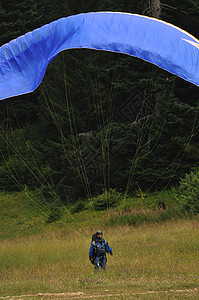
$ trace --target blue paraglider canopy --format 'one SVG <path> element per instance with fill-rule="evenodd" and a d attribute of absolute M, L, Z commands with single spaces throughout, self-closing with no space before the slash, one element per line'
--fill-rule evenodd
<path fill-rule="evenodd" d="M 61 51 L 68 49 L 79 48 L 84 48 L 109 51 L 121 53 L 137 57 L 154 64 L 196 85 L 199 85 L 199 41 L 190 34 L 175 26 L 160 20 L 144 16 L 126 13 L 110 12 L 96 12 L 92 13 L 85 13 L 60 19 L 19 37 L 0 47 L 0 99 L 3 99 L 31 92 L 36 89 L 42 80 L 49 62 Z"/>

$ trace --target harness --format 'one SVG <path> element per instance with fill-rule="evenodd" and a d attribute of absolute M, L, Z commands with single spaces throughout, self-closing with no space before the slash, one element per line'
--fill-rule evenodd
<path fill-rule="evenodd" d="M 95 234 L 93 234 L 92 237 L 92 241 L 93 253 L 92 258 L 93 258 L 91 262 L 93 265 L 94 263 L 94 261 L 97 255 L 98 243 L 101 243 L 97 241 L 97 238 Z M 101 258 L 104 254 L 106 257 L 106 245 L 109 243 L 105 240 L 103 240 L 101 241 L 105 244 L 100 248 L 102 251 L 101 255 L 100 253 L 99 255 Z"/>

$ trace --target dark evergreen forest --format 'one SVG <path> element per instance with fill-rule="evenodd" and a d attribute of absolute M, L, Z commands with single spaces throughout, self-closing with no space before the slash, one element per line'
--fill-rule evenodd
<path fill-rule="evenodd" d="M 68 201 L 101 193 L 105 189 L 116 188 L 129 194 L 138 189 L 148 192 L 171 188 L 178 185 L 180 178 L 193 168 L 198 166 L 199 150 L 199 130 L 198 125 L 199 95 L 197 87 L 151 64 L 136 58 L 120 54 L 82 49 L 63 51 L 49 65 L 43 81 L 37 90 L 30 94 L 11 98 L 0 102 L 0 190 L 14 191 L 26 188 L 56 191 L 60 197 Z M 112 0 L 64 0 L 60 1 L 40 0 L 0 0 L 0 45 L 5 43 L 54 20 L 74 14 L 93 11 L 119 11 L 154 16 L 180 27 L 199 39 L 199 0 L 183 0 L 179 1 L 169 0 L 160 1 Z"/>

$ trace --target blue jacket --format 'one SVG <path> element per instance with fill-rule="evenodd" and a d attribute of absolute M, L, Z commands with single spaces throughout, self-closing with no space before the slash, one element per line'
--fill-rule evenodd
<path fill-rule="evenodd" d="M 102 239 L 101 243 L 97 238 L 96 240 L 91 242 L 91 244 L 89 252 L 89 257 L 96 256 L 100 256 L 104 255 L 108 252 L 112 253 L 112 249 L 109 247 L 108 242 L 103 239 Z"/>

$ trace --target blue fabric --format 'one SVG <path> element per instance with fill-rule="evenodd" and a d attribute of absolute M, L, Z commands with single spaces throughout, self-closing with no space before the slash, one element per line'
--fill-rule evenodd
<path fill-rule="evenodd" d="M 93 256 L 94 252 L 95 254 L 95 248 L 96 250 L 96 255 L 105 255 L 107 251 L 108 252 L 112 252 L 112 250 L 108 244 L 103 238 L 101 243 L 100 241 L 99 243 L 99 241 L 97 238 L 95 242 L 91 242 L 91 245 L 89 251 L 89 256 Z"/>
<path fill-rule="evenodd" d="M 106 256 L 96 256 L 94 260 L 94 269 L 98 270 L 101 265 L 101 268 L 105 270 L 106 268 Z"/>
<path fill-rule="evenodd" d="M 94 260 L 94 269 L 99 269 L 100 264 L 101 266 L 105 271 L 106 267 L 106 253 L 108 252 L 112 252 L 112 250 L 108 244 L 103 238 L 101 243 L 97 238 L 96 241 L 91 242 L 91 245 L 89 251 L 89 257 L 93 257 L 93 255 L 95 255 Z"/>
<path fill-rule="evenodd" d="M 38 87 L 45 73 L 48 64 L 59 52 L 67 49 L 78 48 L 87 48 L 99 50 L 103 50 L 122 53 L 138 57 L 152 63 L 199 86 L 199 41 L 188 33 L 168 23 L 156 19 L 143 16 L 125 13 L 109 12 L 97 12 L 95 13 L 85 13 L 60 19 L 26 34 L 0 47 L 0 99 L 8 98 L 14 96 L 31 92 Z"/>

